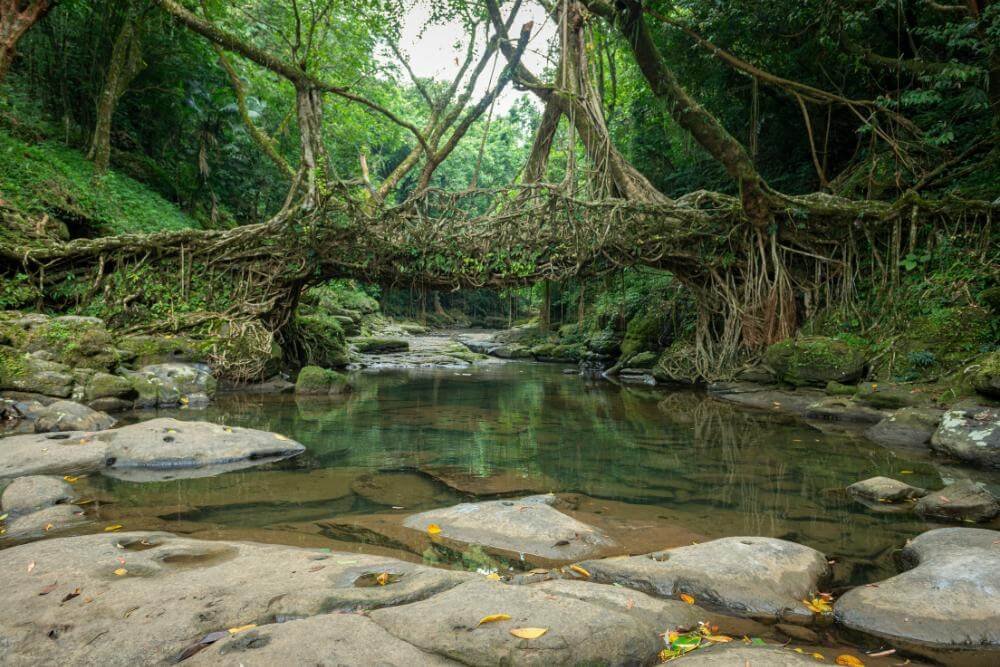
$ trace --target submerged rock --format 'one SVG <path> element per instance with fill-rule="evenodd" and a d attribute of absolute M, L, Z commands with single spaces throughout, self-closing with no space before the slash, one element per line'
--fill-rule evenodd
<path fill-rule="evenodd" d="M 994 496 L 980 484 L 967 480 L 962 480 L 923 497 L 915 506 L 915 510 L 921 517 L 944 520 L 978 522 L 987 521 L 1000 514 L 1000 504 Z"/>
<path fill-rule="evenodd" d="M 859 349 L 840 339 L 815 336 L 804 336 L 783 341 L 770 346 L 765 353 L 765 361 L 781 380 L 797 386 L 808 386 L 825 387 L 828 382 L 850 383 L 859 379 L 864 373 L 866 362 L 865 354 Z"/>
<path fill-rule="evenodd" d="M 418 603 L 372 611 L 369 617 L 394 636 L 429 652 L 470 665 L 517 665 L 522 664 L 567 665 L 596 664 L 625 665 L 649 664 L 663 647 L 659 633 L 678 627 L 696 625 L 703 612 L 696 607 L 673 601 L 655 600 L 641 594 L 583 582 L 555 581 L 540 585 L 511 585 L 478 579 Z M 534 639 L 522 639 L 512 635 L 510 630 L 527 627 L 544 628 L 545 633 Z M 510 618 L 480 624 L 483 618 L 500 613 Z"/>
<path fill-rule="evenodd" d="M 479 475 L 471 473 L 467 467 L 422 465 L 420 471 L 454 490 L 476 496 L 492 496 L 515 495 L 527 493 L 546 493 L 554 491 L 558 485 L 557 481 L 544 475 L 522 473 L 515 470 L 494 470 L 488 475 Z"/>
<path fill-rule="evenodd" d="M 614 541 L 600 531 L 553 508 L 557 497 L 550 495 L 538 495 L 519 499 L 464 503 L 450 507 L 428 511 L 408 517 L 404 522 L 405 527 L 425 533 L 432 524 L 440 528 L 439 537 L 471 545 L 480 545 L 486 549 L 520 556 L 533 562 L 546 561 L 571 561 L 598 555 L 616 546 Z"/>
<path fill-rule="evenodd" d="M 856 423 L 869 423 L 874 424 L 880 422 L 886 417 L 885 413 L 856 403 L 848 397 L 833 396 L 823 398 L 809 406 L 805 412 L 805 418 L 810 419 Z"/>
<path fill-rule="evenodd" d="M 903 407 L 865 431 L 866 437 L 879 444 L 891 447 L 921 447 L 928 444 L 940 421 L 944 411 L 929 408 Z"/>
<path fill-rule="evenodd" d="M 995 651 L 992 665 L 1000 661 L 1000 550 L 997 545 L 998 533 L 990 530 L 969 528 L 943 528 L 925 532 L 909 542 L 902 552 L 902 558 L 912 569 L 872 586 L 860 586 L 844 594 L 834 606 L 836 620 L 846 627 L 876 636 L 906 650 L 926 654 L 928 649 L 955 651 Z M 951 653 L 951 660 L 962 659 Z M 988 658 L 981 664 L 991 664 Z"/>
<path fill-rule="evenodd" d="M 416 602 L 475 578 L 472 574 L 435 569 L 394 559 L 351 553 L 333 553 L 273 545 L 186 539 L 163 533 L 120 533 L 45 540 L 0 551 L 0 570 L 5 571 L 4 604 L 0 609 L 0 627 L 6 628 L 0 646 L 0 664 L 86 664 L 113 665 L 162 664 L 176 661 L 186 649 L 210 633 L 255 624 L 264 627 L 278 619 L 305 618 L 337 611 L 367 610 Z M 336 639 L 318 632 L 311 637 L 310 645 L 335 651 Z M 387 573 L 387 585 L 371 584 L 380 573 Z M 59 604 L 65 595 L 78 589 L 80 596 Z M 38 594 L 54 583 L 50 593 Z M 30 572 L 24 565 L 35 562 Z"/>
<path fill-rule="evenodd" d="M 700 603 L 717 607 L 727 612 L 743 616 L 767 618 L 808 618 L 812 615 L 802 601 L 816 593 L 821 582 L 829 573 L 828 562 L 822 553 L 805 546 L 775 538 L 755 537 L 730 537 L 639 556 L 611 558 L 580 563 L 582 567 L 590 572 L 595 581 L 617 584 L 664 597 L 676 597 L 686 593 Z"/>
<path fill-rule="evenodd" d="M 87 521 L 79 507 L 67 504 L 58 504 L 29 513 L 9 518 L 6 527 L 6 532 L 2 537 L 12 540 L 24 540 L 52 534 L 83 524 Z M 0 647 L 0 657 L 2 657 L 2 647 Z"/>
<path fill-rule="evenodd" d="M 924 496 L 928 493 L 925 489 L 914 487 L 897 480 L 882 476 L 877 476 L 853 484 L 847 487 L 847 491 L 852 495 L 869 501 L 894 503 Z"/>
<path fill-rule="evenodd" d="M 950 410 L 944 414 L 938 427 L 931 439 L 931 448 L 935 451 L 982 467 L 1000 467 L 1000 409 L 981 406 L 972 406 Z"/>

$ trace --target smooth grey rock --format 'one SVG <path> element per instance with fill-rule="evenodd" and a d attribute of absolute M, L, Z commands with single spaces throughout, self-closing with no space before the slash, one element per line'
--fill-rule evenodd
<path fill-rule="evenodd" d="M 815 390 L 803 389 L 792 391 L 765 388 L 757 385 L 744 383 L 717 383 L 709 386 L 709 392 L 714 398 L 746 407 L 781 413 L 787 413 L 804 416 L 810 406 L 825 397 L 823 393 Z"/>
<path fill-rule="evenodd" d="M 878 583 L 877 587 L 860 586 L 844 594 L 834 605 L 835 619 L 846 627 L 879 637 L 899 647 L 919 652 L 924 648 L 955 650 L 1000 651 L 1000 548 L 997 531 L 971 528 L 943 528 L 928 531 L 911 540 L 902 552 L 902 558 L 912 569 Z M 992 665 L 1000 663 L 1000 653 L 996 653 Z M 957 664 L 965 664 L 958 656 L 952 655 Z"/>
<path fill-rule="evenodd" d="M 86 536 L 45 540 L 0 551 L 0 571 L 4 571 L 4 604 L 0 606 L 0 627 L 5 628 L 0 646 L 0 663 L 7 665 L 63 664 L 117 666 L 172 663 L 184 649 L 208 634 L 253 623 L 264 625 L 278 619 L 304 618 L 335 611 L 367 610 L 419 601 L 478 576 L 468 573 L 448 571 L 382 557 L 350 553 L 331 553 L 274 545 L 186 539 L 163 533 L 103 533 Z M 383 572 L 391 574 L 389 584 L 358 586 Z M 59 605 L 61 598 L 78 587 L 82 596 Z M 40 597 L 39 591 L 53 582 L 58 584 L 50 594 Z M 316 633 L 311 640 L 321 648 L 327 640 Z M 34 561 L 35 566 L 30 573 L 24 564 Z M 271 664 L 290 664 L 282 659 Z"/>
<path fill-rule="evenodd" d="M 581 566 L 590 572 L 595 581 L 618 584 L 663 597 L 676 597 L 683 593 L 693 596 L 698 603 L 714 606 L 733 614 L 752 617 L 779 618 L 812 617 L 802 600 L 817 592 L 821 581 L 828 575 L 829 567 L 824 554 L 805 546 L 775 538 L 755 537 L 728 537 L 640 556 L 612 558 L 582 562 Z"/>
<path fill-rule="evenodd" d="M 755 646 L 734 642 L 727 644 L 720 644 L 698 649 L 675 659 L 671 662 L 688 667 L 716 666 L 735 667 L 797 667 L 803 665 L 815 666 L 817 662 L 814 658 L 796 652 L 789 648 L 774 646 Z"/>
<path fill-rule="evenodd" d="M 17 478 L 6 487 L 0 499 L 0 505 L 5 513 L 25 513 L 68 501 L 75 495 L 71 486 L 62 479 L 49 476 L 32 475 Z"/>
<path fill-rule="evenodd" d="M 381 667 L 414 667 L 418 665 L 459 665 L 454 662 L 423 651 L 391 635 L 367 617 L 357 614 L 331 613 L 308 618 L 268 624 L 231 636 L 227 632 L 225 637 L 198 653 L 183 664 L 241 667 L 274 667 L 278 665 L 377 665 Z"/>
<path fill-rule="evenodd" d="M 857 404 L 848 397 L 838 396 L 823 397 L 822 399 L 808 406 L 805 412 L 805 418 L 810 419 L 856 423 L 866 423 L 875 424 L 886 418 L 886 413 L 872 408 Z"/>
<path fill-rule="evenodd" d="M 371 619 L 395 636 L 430 652 L 471 665 L 570 665 L 593 664 L 615 665 L 644 664 L 650 663 L 664 645 L 658 633 L 677 626 L 696 625 L 703 610 L 680 603 L 654 600 L 635 592 L 607 590 L 606 586 L 574 581 L 549 582 L 546 586 L 504 584 L 479 579 L 414 604 L 377 610 L 370 614 Z M 547 633 L 531 641 L 510 635 L 510 630 L 525 627 L 547 628 Z M 481 618 L 498 613 L 508 614 L 511 619 L 479 624 Z M 638 600 L 633 609 L 627 607 L 627 597 Z"/>
<path fill-rule="evenodd" d="M 301 453 L 305 449 L 302 445 L 279 434 L 251 429 L 225 426 L 204 422 L 182 421 L 169 418 L 158 418 L 106 432 L 97 436 L 108 443 L 107 452 L 108 465 L 117 468 L 184 468 L 231 463 L 238 461 L 285 457 Z"/>
<path fill-rule="evenodd" d="M 139 369 L 138 373 L 148 378 L 157 380 L 161 386 L 160 398 L 160 405 L 169 405 L 175 391 L 178 397 L 172 403 L 183 402 L 179 399 L 188 399 L 191 395 L 204 394 L 210 398 L 214 396 L 217 384 L 206 365 L 202 364 L 176 363 L 164 363 L 145 366 Z"/>
<path fill-rule="evenodd" d="M 75 505 L 63 504 L 58 504 L 15 517 L 9 519 L 6 525 L 6 532 L 3 537 L 9 540 L 21 540 L 49 535 L 86 523 L 86 519 L 82 515 L 82 510 Z M 3 650 L 0 645 L 0 659 Z"/>
<path fill-rule="evenodd" d="M 595 555 L 614 547 L 616 543 L 600 531 L 553 508 L 556 497 L 552 495 L 539 495 L 517 499 L 464 503 L 450 507 L 432 510 L 408 517 L 403 524 L 408 528 L 425 532 L 430 524 L 436 524 L 441 528 L 440 537 L 468 544 L 474 544 L 509 554 L 521 554 L 528 559 L 555 561 L 571 561 Z"/>
<path fill-rule="evenodd" d="M 909 485 L 897 480 L 882 476 L 877 476 L 849 485 L 847 490 L 851 495 L 872 501 L 880 502 L 884 501 L 894 503 L 920 497 L 927 495 L 927 490 Z"/>
<path fill-rule="evenodd" d="M 931 446 L 934 451 L 983 467 L 1000 467 L 1000 409 L 981 406 L 952 409 L 944 414 L 938 427 L 931 439 Z"/>
<path fill-rule="evenodd" d="M 105 413 L 72 401 L 61 400 L 51 404 L 35 413 L 35 429 L 38 433 L 61 431 L 99 431 L 110 428 L 115 424 L 116 420 Z"/>
<path fill-rule="evenodd" d="M 53 473 L 61 474 L 94 471 L 104 467 L 106 444 L 95 439 L 93 433 L 79 431 L 58 433 L 19 435 L 0 439 L 0 478 L 6 478 Z"/>
<path fill-rule="evenodd" d="M 922 447 L 928 444 L 945 411 L 930 408 L 906 407 L 898 410 L 865 431 L 866 437 L 879 444 L 892 447 Z"/>
<path fill-rule="evenodd" d="M 917 502 L 915 510 L 921 517 L 936 519 L 977 522 L 987 521 L 1000 514 L 1000 503 L 981 484 L 968 480 L 960 480 L 938 491 L 930 493 Z"/>
<path fill-rule="evenodd" d="M 94 400 L 88 403 L 88 407 L 94 410 L 105 413 L 120 412 L 126 411 L 131 409 L 135 406 L 133 401 L 125 399 L 113 397 L 107 397 Z"/>

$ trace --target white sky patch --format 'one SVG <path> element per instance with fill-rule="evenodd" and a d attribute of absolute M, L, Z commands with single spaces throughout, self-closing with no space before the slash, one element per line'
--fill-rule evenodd
<path fill-rule="evenodd" d="M 467 49 L 469 34 L 459 21 L 440 24 L 427 25 L 430 14 L 430 0 L 416 0 L 411 6 L 404 19 L 400 42 L 400 46 L 416 76 L 449 81 L 457 74 Z M 548 43 L 555 33 L 555 24 L 547 18 L 543 8 L 538 3 L 526 2 L 522 6 L 510 32 L 513 37 L 527 21 L 533 21 L 532 38 L 522 59 L 523 63 L 536 74 L 540 74 L 547 64 L 545 55 Z M 522 96 L 535 97 L 530 93 L 517 90 L 509 83 L 495 103 L 495 115 L 503 114 Z M 472 102 L 480 98 L 489 88 L 488 82 L 492 70 L 494 81 L 507 63 L 501 53 L 494 69 L 492 63 L 488 64 L 478 82 Z M 481 25 L 477 35 L 478 50 L 477 55 L 481 54 L 485 43 L 484 30 Z"/>

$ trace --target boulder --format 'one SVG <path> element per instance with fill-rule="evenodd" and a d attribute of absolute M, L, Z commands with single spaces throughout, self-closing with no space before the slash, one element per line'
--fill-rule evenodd
<path fill-rule="evenodd" d="M 0 346 L 0 390 L 9 390 L 33 393 L 63 398 L 69 397 L 73 393 L 74 378 L 68 366 L 43 359 L 33 355 L 26 355 L 10 347 Z"/>
<path fill-rule="evenodd" d="M 882 409 L 895 409 L 916 406 L 928 401 L 927 397 L 917 390 L 894 384 L 866 382 L 859 385 L 855 396 L 858 401 L 875 408 Z"/>
<path fill-rule="evenodd" d="M 158 380 L 163 388 L 160 393 L 161 405 L 165 404 L 164 399 L 174 391 L 178 393 L 180 402 L 200 400 L 204 397 L 211 399 L 215 395 L 217 384 L 206 365 L 202 364 L 172 363 L 164 363 L 145 366 L 140 369 L 139 373 L 151 379 Z"/>
<path fill-rule="evenodd" d="M 854 423 L 861 424 L 865 423 L 874 424 L 883 420 L 887 416 L 884 412 L 860 405 L 848 397 L 838 396 L 832 396 L 823 398 L 807 407 L 804 416 L 808 419 Z"/>
<path fill-rule="evenodd" d="M 100 412 L 109 413 L 128 411 L 135 407 L 134 401 L 115 397 L 105 397 L 88 402 L 88 407 Z"/>
<path fill-rule="evenodd" d="M 651 599 L 639 593 L 617 590 L 607 586 L 569 581 L 548 582 L 544 585 L 512 585 L 484 580 L 480 577 L 420 602 L 373 611 L 369 618 L 394 636 L 429 652 L 470 665 L 582 665 L 587 664 L 636 665 L 652 663 L 663 646 L 659 633 L 681 626 L 688 627 L 696 625 L 703 612 L 696 607 L 677 602 Z M 512 629 L 545 628 L 545 633 L 535 639 L 522 639 L 511 634 Z M 505 613 L 509 618 L 481 623 L 485 617 Z"/>
<path fill-rule="evenodd" d="M 698 603 L 716 607 L 728 613 L 758 618 L 781 619 L 810 618 L 812 614 L 802 602 L 818 591 L 821 581 L 829 574 L 829 566 L 823 554 L 806 546 L 774 538 L 756 537 L 729 537 L 639 556 L 610 558 L 583 562 L 581 566 L 591 574 L 595 581 L 617 584 L 664 597 L 692 596 Z"/>
<path fill-rule="evenodd" d="M 945 411 L 928 408 L 910 407 L 903 407 L 865 431 L 866 437 L 879 444 L 891 447 L 922 447 L 928 444 Z"/>
<path fill-rule="evenodd" d="M 798 653 L 789 648 L 765 645 L 749 645 L 739 642 L 724 644 L 718 644 L 692 651 L 671 661 L 684 667 L 720 666 L 731 667 L 795 667 L 807 665 L 817 666 L 817 661 L 810 656 Z"/>
<path fill-rule="evenodd" d="M 211 343 L 206 341 L 197 341 L 184 336 L 168 335 L 135 335 L 122 337 L 117 343 L 117 347 L 128 361 L 136 367 L 159 364 L 180 362 L 191 363 L 203 363 L 207 361 Z"/>
<path fill-rule="evenodd" d="M 1000 467 L 1000 408 L 993 408 L 982 406 L 968 406 L 950 410 L 943 415 L 940 424 L 931 439 L 931 448 L 938 453 L 954 457 L 981 467 Z"/>
<path fill-rule="evenodd" d="M 1000 514 L 1000 504 L 992 494 L 980 484 L 969 480 L 961 480 L 923 497 L 915 506 L 915 511 L 923 518 L 956 521 L 978 522 L 987 521 Z"/>
<path fill-rule="evenodd" d="M 35 431 L 39 433 L 61 431 L 98 431 L 111 428 L 117 421 L 104 412 L 95 410 L 90 407 L 66 400 L 59 400 L 35 412 Z"/>
<path fill-rule="evenodd" d="M 985 354 L 971 371 L 973 389 L 979 394 L 995 400 L 1000 400 L 1000 350 Z"/>
<path fill-rule="evenodd" d="M 741 383 L 713 383 L 708 389 L 711 396 L 718 399 L 746 407 L 774 412 L 804 416 L 811 406 L 824 398 L 824 394 L 810 389 L 801 389 L 794 391 L 786 391 L 778 389 L 767 389 L 755 384 Z"/>
<path fill-rule="evenodd" d="M 88 379 L 84 390 L 83 399 L 88 402 L 105 398 L 133 399 L 138 395 L 128 378 L 101 372 L 97 372 Z"/>
<path fill-rule="evenodd" d="M 828 382 L 851 383 L 861 378 L 864 373 L 866 361 L 863 351 L 840 339 L 816 336 L 805 336 L 783 341 L 770 346 L 765 353 L 765 361 L 781 380 L 797 386 L 810 386 L 825 387 Z"/>
<path fill-rule="evenodd" d="M 105 371 L 113 368 L 120 358 L 111 335 L 100 318 L 74 316 L 56 317 L 32 327 L 29 331 L 25 346 L 29 352 L 44 351 L 54 355 L 54 360 L 73 368 L 86 368 Z"/>
<path fill-rule="evenodd" d="M 476 577 L 472 574 L 438 569 L 382 557 L 243 542 L 202 541 L 149 532 L 93 535 L 45 540 L 0 551 L 0 568 L 4 573 L 4 603 L 0 609 L 0 627 L 5 628 L 0 655 L 1 664 L 86 664 L 116 666 L 171 663 L 208 634 L 255 623 L 262 628 L 278 620 L 316 617 L 330 612 L 368 610 L 420 601 Z M 317 632 L 308 643 L 330 656 L 336 650 L 336 638 Z M 382 572 L 388 576 L 386 586 L 373 583 Z M 294 664 L 284 655 L 271 664 Z M 78 588 L 80 597 L 59 601 Z"/>
<path fill-rule="evenodd" d="M 305 449 L 302 445 L 279 434 L 251 429 L 225 426 L 204 422 L 179 421 L 171 418 L 159 418 L 97 434 L 95 437 L 107 443 L 107 466 L 119 468 L 192 468 L 251 460 L 283 458 L 301 453 Z"/>
<path fill-rule="evenodd" d="M 385 354 L 397 352 L 404 352 L 409 350 L 410 346 L 408 341 L 402 339 L 369 337 L 352 340 L 352 342 L 357 351 L 363 354 Z"/>
<path fill-rule="evenodd" d="M 882 476 L 878 476 L 857 482 L 847 487 L 847 491 L 853 496 L 872 501 L 895 503 L 925 496 L 928 492 L 924 489 L 914 487 L 897 480 Z"/>
<path fill-rule="evenodd" d="M 23 540 L 40 537 L 78 526 L 87 522 L 80 507 L 68 504 L 57 504 L 40 510 L 9 518 L 6 524 L 6 532 L 3 537 L 12 540 Z M 3 649 L 0 645 L 0 662 L 2 662 Z"/>
<path fill-rule="evenodd" d="M 475 503 L 464 503 L 450 507 L 432 510 L 408 517 L 404 522 L 405 527 L 425 533 L 432 524 L 441 528 L 438 537 L 468 545 L 479 545 L 490 551 L 508 555 L 515 555 L 535 563 L 572 561 L 601 554 L 616 546 L 613 540 L 600 531 L 553 508 L 556 497 L 551 495 L 537 495 L 514 500 L 500 500 Z"/>
<path fill-rule="evenodd" d="M 306 366 L 299 372 L 293 392 L 298 395 L 340 395 L 349 393 L 352 389 L 347 377 L 335 371 L 315 366 Z"/>
<path fill-rule="evenodd" d="M 54 505 L 67 502 L 75 496 L 71 486 L 63 480 L 58 478 L 49 476 L 31 475 L 17 478 L 6 487 L 0 499 L 0 505 L 5 513 L 26 513 Z"/>
<path fill-rule="evenodd" d="M 971 528 L 943 528 L 926 532 L 911 540 L 901 552 L 902 559 L 911 569 L 872 586 L 860 586 L 847 592 L 834 605 L 835 620 L 848 628 L 876 636 L 904 650 L 926 655 L 928 649 L 949 650 L 948 663 L 964 664 L 961 652 L 993 651 L 992 663 L 988 658 L 975 664 L 998 664 L 1000 657 L 1000 556 L 996 531 Z"/>

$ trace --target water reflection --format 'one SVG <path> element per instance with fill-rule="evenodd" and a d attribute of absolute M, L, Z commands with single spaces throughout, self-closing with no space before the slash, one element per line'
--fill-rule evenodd
<path fill-rule="evenodd" d="M 293 460 L 209 478 L 140 484 L 100 477 L 89 477 L 83 490 L 101 501 L 100 513 L 130 527 L 220 534 L 251 529 L 280 531 L 279 541 L 291 541 L 287 535 L 317 532 L 312 522 L 339 516 L 422 509 L 468 500 L 470 496 L 541 491 L 572 492 L 614 501 L 609 512 L 649 519 L 651 506 L 657 508 L 656 518 L 707 538 L 743 534 L 778 536 L 813 546 L 837 561 L 837 584 L 858 583 L 893 574 L 892 552 L 929 525 L 911 515 L 881 515 L 849 500 L 842 491 L 849 483 L 875 475 L 898 476 L 915 485 L 936 488 L 942 483 L 934 467 L 926 461 L 907 459 L 858 438 L 826 434 L 773 415 L 741 411 L 694 391 L 671 392 L 645 387 L 623 387 L 561 374 L 559 366 L 507 364 L 478 368 L 469 374 L 446 370 L 397 371 L 355 376 L 356 391 L 347 398 L 302 400 L 289 396 L 224 396 L 205 411 L 160 411 L 159 416 L 200 419 L 281 432 L 303 443 L 309 451 Z"/>

